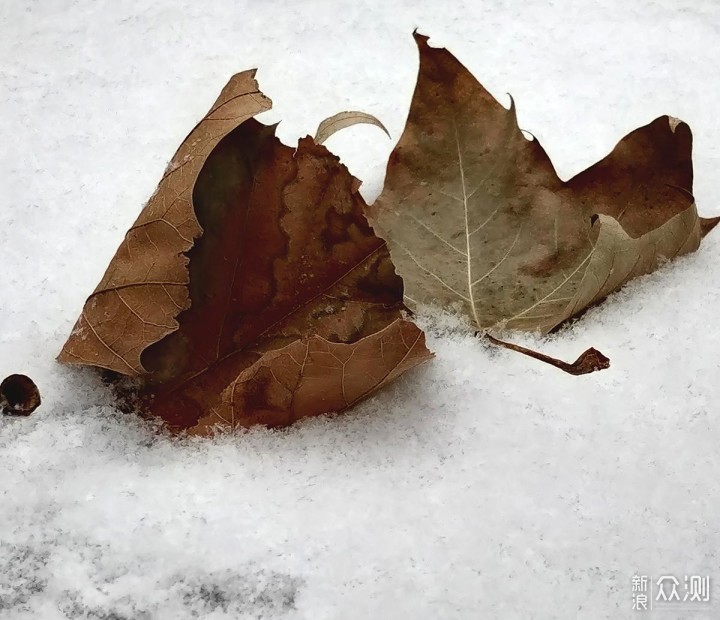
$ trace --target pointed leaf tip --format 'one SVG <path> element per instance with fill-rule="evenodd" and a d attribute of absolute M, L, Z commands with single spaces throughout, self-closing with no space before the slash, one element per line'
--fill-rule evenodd
<path fill-rule="evenodd" d="M 715 228 L 720 221 L 720 216 L 709 218 L 700 218 L 701 233 L 703 237 L 705 236 Z"/>
<path fill-rule="evenodd" d="M 419 32 L 417 28 L 412 33 L 414 38 L 418 45 L 427 45 L 430 37 Z"/>

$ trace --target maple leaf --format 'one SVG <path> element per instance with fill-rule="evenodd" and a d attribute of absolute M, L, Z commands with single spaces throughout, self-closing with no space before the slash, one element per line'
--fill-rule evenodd
<path fill-rule="evenodd" d="M 691 131 L 687 125 L 666 115 L 626 136 L 605 159 L 569 181 L 561 182 L 540 143 L 526 137 L 517 125 L 514 102 L 508 110 L 498 103 L 447 49 L 429 47 L 427 37 L 415 33 L 420 55 L 419 75 L 405 129 L 389 160 L 384 189 L 368 213 L 374 228 L 387 240 L 394 263 L 404 282 L 406 303 L 411 307 L 424 303 L 454 306 L 470 317 L 478 329 L 504 328 L 549 331 L 616 290 L 631 278 L 653 271 L 665 261 L 696 249 L 701 239 L 719 220 L 699 218 L 692 195 Z"/>
<path fill-rule="evenodd" d="M 359 183 L 331 152 L 308 137 L 301 140 L 296 150 L 281 143 L 271 128 L 250 117 L 268 107 L 270 102 L 259 92 L 251 71 L 232 78 L 219 100 L 235 102 L 236 109 L 219 117 L 217 103 L 184 142 L 173 161 L 187 169 L 183 183 L 172 181 L 173 170 L 169 171 L 116 255 L 97 291 L 91 296 L 76 327 L 60 355 L 61 361 L 102 366 L 128 375 L 141 375 L 141 400 L 145 409 L 162 418 L 172 427 L 206 435 L 215 426 L 284 425 L 306 416 L 342 410 L 429 357 L 420 328 L 402 317 L 402 285 L 393 268 L 384 242 L 376 236 L 362 213 L 366 205 L 358 191 Z M 166 212 L 174 215 L 171 223 L 148 230 L 147 221 L 155 222 Z M 163 310 L 164 322 L 156 321 L 158 299 L 176 302 Z M 175 281 L 174 295 L 161 287 Z M 123 293 L 130 287 L 135 293 L 131 301 Z M 143 243 L 133 243 L 144 229 Z"/>

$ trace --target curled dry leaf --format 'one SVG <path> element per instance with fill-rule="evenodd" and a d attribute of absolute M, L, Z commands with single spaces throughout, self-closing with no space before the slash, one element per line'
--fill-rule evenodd
<path fill-rule="evenodd" d="M 5 378 L 0 385 L 0 412 L 10 415 L 19 416 L 27 416 L 34 412 L 41 404 L 41 400 L 39 391 L 33 380 L 28 376 L 21 374 L 12 374 Z"/>
<path fill-rule="evenodd" d="M 194 427 L 193 432 L 203 434 L 216 425 L 235 425 L 238 412 L 252 412 L 252 418 L 244 421 L 245 425 L 259 423 L 271 426 L 285 426 L 311 412 L 342 411 L 417 364 L 425 355 L 422 332 L 413 324 L 407 321 L 395 321 L 382 330 L 351 344 L 335 343 L 318 336 L 295 341 L 262 357 L 239 375 L 237 379 L 223 391 L 220 401 Z"/>
<path fill-rule="evenodd" d="M 692 194 L 691 132 L 686 123 L 664 116 L 626 136 L 605 159 L 567 182 L 561 182 L 540 143 L 527 139 L 517 125 L 514 102 L 508 110 L 498 103 L 447 50 L 428 46 L 427 37 L 415 34 L 420 54 L 419 76 L 405 129 L 389 160 L 384 190 L 370 209 L 371 223 L 387 241 L 398 272 L 404 279 L 406 304 L 428 303 L 455 306 L 469 316 L 479 329 L 503 328 L 549 331 L 605 297 L 631 278 L 650 272 L 667 260 L 696 249 L 701 239 L 718 221 L 698 218 Z"/>
<path fill-rule="evenodd" d="M 384 242 L 376 236 L 365 219 L 358 183 L 334 155 L 308 137 L 301 140 L 296 150 L 280 143 L 272 128 L 248 117 L 269 107 L 269 102 L 259 91 L 250 71 L 231 79 L 220 100 L 246 102 L 243 110 L 217 117 L 217 104 L 180 147 L 184 160 L 203 162 L 198 171 L 187 172 L 181 211 L 172 192 L 162 202 L 167 210 L 174 204 L 176 219 L 126 253 L 121 247 L 109 269 L 114 281 L 138 280 L 133 304 L 124 295 L 128 288 L 101 289 L 108 295 L 92 294 L 60 360 L 104 366 L 125 374 L 141 373 L 141 400 L 148 411 L 163 418 L 172 428 L 207 434 L 215 424 L 241 426 L 255 424 L 284 425 L 302 417 L 341 410 L 429 357 L 421 330 L 402 317 L 402 283 L 396 275 Z M 178 292 L 164 297 L 176 303 L 160 333 L 155 316 L 158 290 Z M 157 195 L 168 192 L 168 172 L 138 222 L 157 221 Z M 180 227 L 187 222 L 203 234 L 196 241 Z M 167 289 L 167 282 L 174 279 L 177 289 Z M 138 224 L 128 234 L 136 240 Z M 99 339 L 98 323 L 106 328 Z M 124 312 L 117 310 L 118 297 Z"/>
<path fill-rule="evenodd" d="M 225 87 L 207 115 L 190 133 L 176 152 L 156 190 L 121 244 L 98 286 L 86 302 L 81 315 L 58 358 L 61 362 L 93 365 L 128 375 L 146 374 L 140 357 L 147 348 L 178 328 L 177 315 L 190 306 L 187 260 L 185 255 L 202 231 L 194 212 L 192 194 L 195 182 L 208 156 L 223 137 L 242 122 L 271 107 L 271 101 L 258 91 L 254 70 L 235 75 Z"/>
<path fill-rule="evenodd" d="M 383 130 L 388 137 L 391 137 L 389 133 L 381 121 L 374 116 L 363 112 L 355 111 L 345 111 L 335 115 L 322 121 L 318 127 L 314 140 L 315 144 L 322 144 L 335 133 L 345 128 L 358 124 L 371 124 Z"/>

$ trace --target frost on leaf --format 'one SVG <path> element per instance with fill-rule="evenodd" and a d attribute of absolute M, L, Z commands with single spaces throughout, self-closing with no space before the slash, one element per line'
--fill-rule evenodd
<path fill-rule="evenodd" d="M 498 103 L 447 50 L 429 47 L 427 37 L 415 34 L 420 54 L 420 71 L 405 130 L 390 157 L 383 193 L 370 208 L 370 221 L 387 241 L 394 264 L 404 281 L 406 302 L 410 307 L 424 303 L 456 307 L 469 316 L 479 329 L 502 328 L 549 331 L 620 287 L 625 281 L 653 270 L 667 260 L 696 249 L 703 237 L 718 221 L 698 218 L 692 194 L 691 134 L 688 125 L 665 115 L 626 136 L 606 158 L 566 183 L 560 180 L 540 143 L 527 139 L 517 125 L 514 102 L 508 110 Z"/>

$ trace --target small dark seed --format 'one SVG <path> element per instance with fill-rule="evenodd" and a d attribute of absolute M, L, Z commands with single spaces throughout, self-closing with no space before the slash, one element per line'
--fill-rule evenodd
<path fill-rule="evenodd" d="M 40 393 L 33 380 L 25 375 L 19 374 L 14 374 L 5 378 L 0 385 L 0 411 L 8 415 L 27 416 L 37 409 L 41 403 Z"/>

